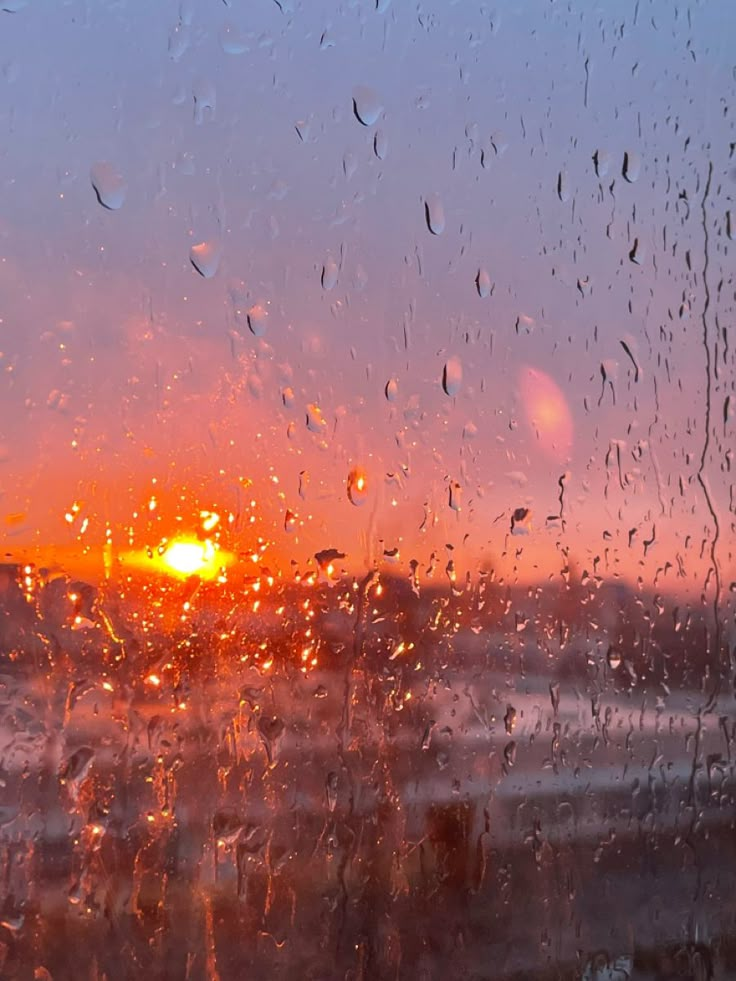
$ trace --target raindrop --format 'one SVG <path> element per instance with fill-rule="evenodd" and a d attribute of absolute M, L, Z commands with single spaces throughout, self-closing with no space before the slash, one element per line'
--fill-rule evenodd
<path fill-rule="evenodd" d="M 230 24 L 225 24 L 220 31 L 219 39 L 223 51 L 228 54 L 238 55 L 249 51 L 249 47 L 245 35 L 240 32 L 237 28 Z"/>
<path fill-rule="evenodd" d="M 204 241 L 191 247 L 190 252 L 190 260 L 193 266 L 200 275 L 207 279 L 211 278 L 216 274 L 220 258 L 220 254 L 218 246 L 213 241 Z"/>
<path fill-rule="evenodd" d="M 347 483 L 347 491 L 348 497 L 351 503 L 356 506 L 360 506 L 364 504 L 368 495 L 368 482 L 366 473 L 362 468 L 356 467 L 351 470 L 348 476 Z"/>
<path fill-rule="evenodd" d="M 195 106 L 194 120 L 197 125 L 201 124 L 205 118 L 206 109 L 210 114 L 214 113 L 216 106 L 216 92 L 214 84 L 208 79 L 200 78 L 194 83 L 193 90 L 193 95 Z"/>
<path fill-rule="evenodd" d="M 323 266 L 321 278 L 321 283 L 323 288 L 328 291 L 333 289 L 337 284 L 339 272 L 339 268 L 337 263 L 333 257 L 328 256 Z"/>
<path fill-rule="evenodd" d="M 471 420 L 464 425 L 463 430 L 463 438 L 467 440 L 475 439 L 478 434 L 478 429 L 476 425 Z"/>
<path fill-rule="evenodd" d="M 302 500 L 306 500 L 310 479 L 308 471 L 301 471 L 299 475 L 299 487 L 298 491 L 299 495 Z"/>
<path fill-rule="evenodd" d="M 593 159 L 596 175 L 600 178 L 604 177 L 608 174 L 610 166 L 610 154 L 605 150 L 596 150 L 593 155 Z"/>
<path fill-rule="evenodd" d="M 310 403 L 307 407 L 306 419 L 307 427 L 311 432 L 321 434 L 325 432 L 327 428 L 327 424 L 323 416 L 321 409 L 315 403 Z"/>
<path fill-rule="evenodd" d="M 338 774 L 334 772 L 330 772 L 327 777 L 326 782 L 326 792 L 328 811 L 334 812 L 337 800 L 337 797 L 339 782 Z"/>
<path fill-rule="evenodd" d="M 376 0 L 376 9 L 378 13 L 382 13 L 386 12 L 389 8 L 391 4 L 392 0 Z"/>
<path fill-rule="evenodd" d="M 266 751 L 269 765 L 273 765 L 277 758 L 280 745 L 285 729 L 285 725 L 282 719 L 277 716 L 264 716 L 259 717 L 258 728 Z"/>
<path fill-rule="evenodd" d="M 285 513 L 284 524 L 284 529 L 286 533 L 291 533 L 295 531 L 296 527 L 296 515 L 292 511 L 287 509 Z"/>
<path fill-rule="evenodd" d="M 178 23 L 172 30 L 169 36 L 168 43 L 168 50 L 170 58 L 177 63 L 180 60 L 189 48 L 191 41 L 191 36 L 188 26 L 182 23 Z"/>
<path fill-rule="evenodd" d="M 462 505 L 462 487 L 458 482 L 452 481 L 449 486 L 449 506 L 453 511 L 460 512 Z"/>
<path fill-rule="evenodd" d="M 268 325 L 268 311 L 263 304 L 258 303 L 249 308 L 247 315 L 248 326 L 254 336 L 261 337 L 265 335 Z"/>
<path fill-rule="evenodd" d="M 374 126 L 383 111 L 383 107 L 379 97 L 375 90 L 366 86 L 356 86 L 353 91 L 353 107 L 356 118 L 365 126 Z"/>
<path fill-rule="evenodd" d="M 216 812 L 214 815 L 212 824 L 214 837 L 227 845 L 233 845 L 238 839 L 244 827 L 243 822 L 234 811 L 224 809 Z"/>
<path fill-rule="evenodd" d="M 329 580 L 336 573 L 335 563 L 344 559 L 347 555 L 334 548 L 328 548 L 315 553 L 315 559 L 321 574 Z"/>
<path fill-rule="evenodd" d="M 512 741 L 508 743 L 504 749 L 504 758 L 506 765 L 510 768 L 514 766 L 516 759 L 517 746 L 516 742 L 512 740 Z"/>
<path fill-rule="evenodd" d="M 457 356 L 450 357 L 444 366 L 442 382 L 444 390 L 448 396 L 455 397 L 459 392 L 461 388 L 463 374 L 461 361 Z"/>
<path fill-rule="evenodd" d="M 347 152 L 343 159 L 343 170 L 346 178 L 349 180 L 353 177 L 357 169 L 357 159 L 352 152 Z"/>
<path fill-rule="evenodd" d="M 638 153 L 634 151 L 627 151 L 624 155 L 622 173 L 627 182 L 632 183 L 637 181 L 640 175 L 641 165 L 641 159 Z"/>
<path fill-rule="evenodd" d="M 426 221 L 430 232 L 434 235 L 439 235 L 444 231 L 445 225 L 445 216 L 443 206 L 438 194 L 434 193 L 428 196 L 425 201 L 425 211 Z"/>
<path fill-rule="evenodd" d="M 504 131 L 498 130 L 491 135 L 491 144 L 497 156 L 502 156 L 508 148 L 508 139 Z"/>
<path fill-rule="evenodd" d="M 301 141 L 307 143 L 309 140 L 311 129 L 311 122 L 307 120 L 298 120 L 295 124 L 296 131 Z"/>
<path fill-rule="evenodd" d="M 492 294 L 493 288 L 489 274 L 484 268 L 480 268 L 477 274 L 475 282 L 478 293 L 481 298 L 485 298 Z"/>
<path fill-rule="evenodd" d="M 504 717 L 504 724 L 506 733 L 510 736 L 513 732 L 516 724 L 517 713 L 513 706 L 509 705 Z"/>
<path fill-rule="evenodd" d="M 287 183 L 281 179 L 277 178 L 272 183 L 268 193 L 270 198 L 274 200 L 281 201 L 285 199 L 289 188 Z"/>
<path fill-rule="evenodd" d="M 559 682 L 551 682 L 549 688 L 551 703 L 554 714 L 557 715 L 559 709 L 560 699 L 560 687 Z"/>
<path fill-rule="evenodd" d="M 631 262 L 641 266 L 646 261 L 646 247 L 636 238 L 632 247 L 629 253 L 629 258 Z"/>
<path fill-rule="evenodd" d="M 374 135 L 374 153 L 377 158 L 384 161 L 388 152 L 388 141 L 385 132 L 379 128 Z"/>
<path fill-rule="evenodd" d="M 117 170 L 109 162 L 98 162 L 93 165 L 90 172 L 90 179 L 99 203 L 108 210 L 118 210 L 124 203 L 127 191 L 127 184 Z"/>
<path fill-rule="evenodd" d="M 731 241 L 736 240 L 736 224 L 733 217 L 731 211 L 726 211 L 726 228 L 727 236 Z"/>
<path fill-rule="evenodd" d="M 68 759 L 61 769 L 60 774 L 62 780 L 68 783 L 72 783 L 79 784 L 88 773 L 95 755 L 94 750 L 89 747 L 82 747 L 73 753 Z"/>
<path fill-rule="evenodd" d="M 389 402 L 394 402 L 398 396 L 398 381 L 392 378 L 386 383 L 385 392 L 386 397 Z"/>
<path fill-rule="evenodd" d="M 286 408 L 292 408 L 295 403 L 295 396 L 292 387 L 285 387 L 282 391 L 282 399 L 283 403 Z"/>
<path fill-rule="evenodd" d="M 511 519 L 511 534 L 516 536 L 523 535 L 528 535 L 531 531 L 531 511 L 529 508 L 521 507 L 514 510 Z"/>
<path fill-rule="evenodd" d="M 557 190 L 559 199 L 564 203 L 568 201 L 570 196 L 569 183 L 567 173 L 563 170 L 558 173 Z"/>

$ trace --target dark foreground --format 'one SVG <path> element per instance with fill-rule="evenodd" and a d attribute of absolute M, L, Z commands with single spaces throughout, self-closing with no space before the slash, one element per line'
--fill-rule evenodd
<path fill-rule="evenodd" d="M 709 701 L 701 691 L 624 679 L 615 659 L 586 678 L 523 668 L 535 663 L 532 639 L 515 640 L 514 662 L 496 658 L 491 634 L 470 634 L 485 644 L 483 657 L 464 656 L 460 635 L 436 659 L 422 636 L 409 657 L 395 646 L 356 644 L 361 628 L 344 636 L 317 621 L 301 624 L 299 642 L 320 653 L 319 665 L 303 674 L 300 657 L 274 659 L 255 635 L 246 660 L 215 650 L 214 633 L 188 662 L 149 643 L 124 656 L 110 644 L 98 650 L 94 626 L 56 636 L 39 621 L 30 625 L 43 642 L 7 641 L 0 677 L 0 977 L 10 979 L 220 979 L 342 979 L 434 981 L 497 979 L 702 979 L 736 977 L 735 703 L 728 691 Z"/>

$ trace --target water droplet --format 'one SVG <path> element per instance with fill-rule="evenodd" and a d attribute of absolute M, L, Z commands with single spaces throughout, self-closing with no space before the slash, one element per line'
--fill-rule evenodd
<path fill-rule="evenodd" d="M 438 194 L 434 193 L 427 196 L 425 200 L 425 214 L 428 227 L 431 233 L 435 235 L 439 235 L 444 231 L 445 225 L 445 216 L 443 206 Z"/>
<path fill-rule="evenodd" d="M 596 175 L 600 178 L 604 177 L 608 174 L 610 166 L 610 155 L 609 151 L 597 149 L 593 155 L 593 159 Z"/>
<path fill-rule="evenodd" d="M 532 529 L 532 513 L 529 508 L 521 507 L 514 510 L 511 519 L 511 534 L 516 536 L 523 535 L 528 535 Z"/>
<path fill-rule="evenodd" d="M 516 742 L 513 740 L 507 744 L 504 749 L 504 758 L 506 765 L 510 768 L 514 766 L 516 760 L 517 746 Z"/>
<path fill-rule="evenodd" d="M 459 392 L 461 388 L 463 375 L 462 364 L 458 357 L 454 356 L 449 358 L 444 367 L 442 383 L 444 390 L 448 396 L 455 397 Z"/>
<path fill-rule="evenodd" d="M 736 240 L 736 225 L 731 211 L 726 211 L 726 228 L 727 236 L 731 241 Z"/>
<path fill-rule="evenodd" d="M 559 199 L 564 203 L 568 201 L 570 196 L 569 183 L 566 171 L 563 170 L 558 173 L 557 191 Z"/>
<path fill-rule="evenodd" d="M 320 50 L 326 50 L 335 46 L 335 41 L 329 32 L 330 31 L 325 30 L 322 34 L 320 40 Z"/>
<path fill-rule="evenodd" d="M 269 197 L 274 200 L 280 201 L 284 200 L 288 192 L 289 187 L 287 183 L 281 179 L 275 179 L 273 182 L 269 190 Z"/>
<path fill-rule="evenodd" d="M 190 46 L 191 40 L 191 33 L 187 25 L 179 22 L 172 30 L 169 36 L 168 45 L 169 56 L 173 61 L 178 62 L 186 52 Z"/>
<path fill-rule="evenodd" d="M 286 533 L 291 533 L 295 532 L 297 519 L 295 513 L 287 509 L 285 513 L 284 524 L 284 529 Z"/>
<path fill-rule="evenodd" d="M 343 159 L 343 170 L 346 178 L 349 180 L 353 177 L 357 169 L 357 157 L 351 152 L 347 152 Z"/>
<path fill-rule="evenodd" d="M 353 278 L 353 284 L 355 289 L 359 291 L 364 290 L 368 283 L 368 275 L 362 264 L 358 264 L 356 267 Z"/>
<path fill-rule="evenodd" d="M 311 432 L 321 434 L 325 432 L 327 428 L 327 423 L 324 418 L 321 410 L 318 405 L 311 403 L 307 405 L 306 419 L 307 427 Z"/>
<path fill-rule="evenodd" d="M 386 397 L 389 402 L 394 402 L 398 396 L 398 380 L 391 378 L 386 385 L 385 392 Z"/>
<path fill-rule="evenodd" d="M 497 130 L 491 136 L 491 144 L 497 156 L 502 156 L 508 148 L 508 138 L 505 132 L 501 130 Z"/>
<path fill-rule="evenodd" d="M 328 256 L 323 266 L 321 280 L 322 287 L 328 291 L 333 289 L 337 284 L 339 272 L 339 268 L 337 263 L 333 257 Z"/>
<path fill-rule="evenodd" d="M 299 477 L 299 487 L 298 491 L 299 495 L 302 500 L 306 500 L 310 479 L 309 473 L 305 470 L 300 472 Z"/>
<path fill-rule="evenodd" d="M 286 408 L 292 408 L 295 403 L 295 396 L 292 387 L 285 387 L 282 391 L 282 399 L 283 403 Z"/>
<path fill-rule="evenodd" d="M 364 470 L 359 467 L 355 467 L 350 471 L 347 481 L 347 492 L 350 502 L 356 506 L 360 506 L 364 504 L 368 495 L 368 483 L 367 476 Z"/>
<path fill-rule="evenodd" d="M 248 326 L 254 336 L 261 337 L 265 335 L 268 325 L 268 310 L 263 304 L 257 303 L 250 307 L 247 314 Z"/>
<path fill-rule="evenodd" d="M 258 727 L 267 755 L 269 765 L 271 766 L 276 762 L 283 735 L 286 727 L 282 719 L 274 715 L 264 715 L 259 718 Z"/>
<path fill-rule="evenodd" d="M 559 682 L 551 682 L 549 686 L 549 690 L 552 708 L 555 715 L 559 714 L 558 713 L 560 701 L 560 687 Z"/>
<path fill-rule="evenodd" d="M 378 129 L 374 136 L 374 153 L 377 158 L 381 160 L 385 160 L 388 152 L 388 141 L 385 133 L 382 129 Z"/>
<path fill-rule="evenodd" d="M 296 131 L 301 141 L 307 143 L 309 140 L 311 129 L 311 122 L 308 120 L 298 120 L 295 124 Z"/>
<path fill-rule="evenodd" d="M 646 261 L 646 247 L 642 244 L 638 238 L 636 238 L 632 247 L 629 253 L 629 258 L 631 262 L 641 266 Z"/>
<path fill-rule="evenodd" d="M 212 823 L 214 836 L 217 840 L 229 845 L 235 844 L 244 828 L 243 822 L 234 811 L 224 809 L 218 811 L 214 814 Z"/>
<path fill-rule="evenodd" d="M 379 13 L 385 13 L 389 8 L 391 4 L 392 0 L 375 0 L 376 4 L 376 11 Z"/>
<path fill-rule="evenodd" d="M 449 506 L 453 511 L 460 512 L 462 505 L 462 486 L 457 482 L 452 481 L 449 486 Z"/>
<path fill-rule="evenodd" d="M 480 268 L 476 277 L 476 286 L 478 293 L 481 298 L 485 298 L 492 294 L 493 288 L 489 274 L 484 268 Z"/>
<path fill-rule="evenodd" d="M 193 96 L 195 105 L 194 120 L 198 125 L 205 121 L 206 116 L 212 116 L 216 107 L 216 92 L 215 87 L 212 81 L 205 78 L 201 78 L 196 80 L 193 86 Z"/>
<path fill-rule="evenodd" d="M 367 86 L 355 86 L 352 96 L 354 113 L 357 119 L 365 126 L 373 126 L 378 120 L 383 110 L 383 107 L 379 97 L 375 90 Z"/>
<path fill-rule="evenodd" d="M 316 553 L 314 556 L 321 574 L 330 582 L 333 576 L 339 571 L 336 567 L 337 563 L 346 557 L 346 554 L 334 548 L 328 548 Z"/>
<path fill-rule="evenodd" d="M 334 772 L 330 772 L 327 777 L 326 782 L 326 792 L 328 811 L 333 812 L 336 806 L 339 781 L 338 774 Z"/>
<path fill-rule="evenodd" d="M 478 428 L 471 420 L 464 425 L 463 432 L 463 438 L 467 440 L 473 439 L 477 437 L 478 433 Z"/>
<path fill-rule="evenodd" d="M 640 175 L 641 165 L 641 159 L 639 154 L 634 151 L 625 151 L 622 172 L 622 173 L 627 182 L 632 183 L 637 181 Z"/>
<path fill-rule="evenodd" d="M 506 733 L 510 736 L 513 732 L 516 724 L 517 713 L 513 706 L 509 705 L 504 717 L 504 724 Z"/>
<path fill-rule="evenodd" d="M 226 23 L 222 28 L 220 32 L 219 38 L 221 46 L 224 52 L 228 54 L 238 55 L 249 51 L 249 46 L 244 34 L 231 24 Z"/>
<path fill-rule="evenodd" d="M 193 266 L 200 275 L 207 279 L 211 278 L 216 274 L 220 259 L 220 250 L 216 243 L 211 241 L 204 241 L 191 247 L 190 252 L 190 260 Z"/>
<path fill-rule="evenodd" d="M 90 179 L 99 203 L 108 210 L 118 210 L 124 203 L 127 191 L 127 185 L 125 181 L 113 165 L 107 162 L 98 162 L 93 165 L 90 172 Z"/>

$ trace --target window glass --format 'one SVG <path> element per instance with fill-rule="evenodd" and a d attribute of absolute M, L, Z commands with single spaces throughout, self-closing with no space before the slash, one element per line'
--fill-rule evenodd
<path fill-rule="evenodd" d="M 60 0 L 0 0 L 0 495 L 3 547 L 0 581 L 0 970 L 2 978 L 375 979 L 723 979 L 736 971 L 734 908 L 735 410 L 734 312 L 736 9 L 729 2 L 483 0 Z"/>

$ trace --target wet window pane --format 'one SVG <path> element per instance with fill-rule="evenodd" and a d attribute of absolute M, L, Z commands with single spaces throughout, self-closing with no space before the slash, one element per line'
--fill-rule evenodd
<path fill-rule="evenodd" d="M 0 977 L 12 979 L 340 979 L 665 981 L 732 977 L 736 971 L 735 808 L 736 389 L 734 319 L 736 11 L 726 0 L 496 3 L 455 0 L 160 0 L 0 0 L 0 505 Z"/>

